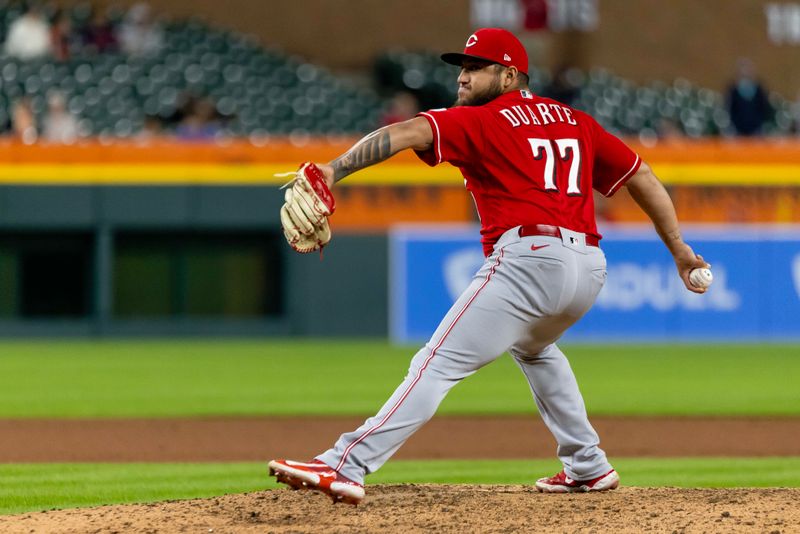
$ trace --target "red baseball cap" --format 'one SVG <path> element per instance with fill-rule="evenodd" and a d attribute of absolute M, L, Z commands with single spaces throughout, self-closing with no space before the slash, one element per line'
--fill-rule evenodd
<path fill-rule="evenodd" d="M 448 53 L 440 55 L 442 60 L 450 64 L 461 66 L 464 59 L 476 59 L 488 61 L 508 67 L 514 66 L 523 74 L 528 74 L 528 55 L 522 43 L 510 32 L 501 28 L 482 28 L 473 33 L 467 40 L 463 53 Z"/>

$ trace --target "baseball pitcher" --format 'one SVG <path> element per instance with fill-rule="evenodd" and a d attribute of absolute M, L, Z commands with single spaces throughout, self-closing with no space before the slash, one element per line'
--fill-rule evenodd
<path fill-rule="evenodd" d="M 447 162 L 459 168 L 479 214 L 485 262 L 426 344 L 412 360 L 407 376 L 377 414 L 311 461 L 274 460 L 269 463 L 270 474 L 289 486 L 323 491 L 336 501 L 357 504 L 364 498 L 364 476 L 379 469 L 404 442 L 432 416 L 447 393 L 458 382 L 509 351 L 529 383 L 538 410 L 558 444 L 557 453 L 564 467 L 558 474 L 537 480 L 536 487 L 543 492 L 605 491 L 618 487 L 619 477 L 599 445 L 599 437 L 591 425 L 570 363 L 555 343 L 565 331 L 590 309 L 606 278 L 606 263 L 594 217 L 593 189 L 609 197 L 624 186 L 647 215 L 674 258 L 677 271 L 689 291 L 702 294 L 706 288 L 692 286 L 690 271 L 709 266 L 683 241 L 671 199 L 648 165 L 620 140 L 603 129 L 590 115 L 532 93 L 528 86 L 528 57 L 520 41 L 505 29 L 480 29 L 469 37 L 462 53 L 443 54 L 443 61 L 460 66 L 457 101 L 453 107 L 423 112 L 413 119 L 374 131 L 329 164 L 305 164 L 290 184 L 281 216 L 285 234 L 291 246 L 302 253 L 320 249 L 331 239 L 327 219 L 336 207 L 330 187 L 350 174 L 385 160 L 401 150 L 413 149 L 421 160 L 432 166 Z"/>

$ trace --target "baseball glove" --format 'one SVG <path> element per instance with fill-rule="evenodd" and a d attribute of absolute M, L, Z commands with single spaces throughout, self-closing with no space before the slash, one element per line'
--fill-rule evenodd
<path fill-rule="evenodd" d="M 307 253 L 319 250 L 325 246 L 331 239 L 331 233 L 328 218 L 335 210 L 335 200 L 327 185 L 323 173 L 314 163 L 304 163 L 297 172 L 278 175 L 276 176 L 295 176 L 292 180 L 282 187 L 286 189 L 285 201 L 280 213 L 283 231 L 289 245 L 298 252 Z"/>

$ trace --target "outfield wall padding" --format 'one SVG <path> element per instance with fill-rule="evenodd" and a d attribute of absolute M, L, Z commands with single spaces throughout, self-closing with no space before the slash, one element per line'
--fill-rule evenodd
<path fill-rule="evenodd" d="M 387 336 L 387 239 L 384 234 L 335 232 L 335 238 L 322 254 L 297 255 L 286 245 L 280 232 L 279 211 L 284 196 L 276 187 L 166 186 L 154 187 L 130 186 L 1 186 L 0 195 L 0 335 L 29 336 L 248 335 Z M 260 317 L 199 316 L 177 312 L 169 317 L 121 317 L 114 314 L 115 279 L 113 269 L 123 235 L 143 238 L 199 241 L 201 246 L 205 235 L 215 243 L 243 236 L 248 242 L 263 237 L 271 274 L 279 277 L 279 311 Z M 64 273 L 69 268 L 57 262 L 47 266 L 50 275 L 38 275 L 43 282 L 57 280 L 51 299 L 59 300 L 59 289 L 88 281 L 68 315 L 26 314 L 26 305 L 17 298 L 27 275 L 18 250 L 24 249 L 29 253 L 53 251 L 73 241 L 84 256 L 85 272 L 75 273 L 74 280 Z M 141 292 L 154 291 L 143 284 Z"/>

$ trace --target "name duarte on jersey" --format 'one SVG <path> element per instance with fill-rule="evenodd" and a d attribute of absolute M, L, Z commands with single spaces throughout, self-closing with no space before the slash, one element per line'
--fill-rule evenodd
<path fill-rule="evenodd" d="M 554 123 L 566 123 L 572 125 L 577 125 L 570 109 L 561 105 L 553 103 L 548 104 L 542 102 L 538 103 L 532 103 L 533 107 L 527 104 L 521 105 L 515 105 L 508 108 L 504 108 L 500 110 L 500 114 L 509 121 L 514 128 L 524 125 L 546 125 Z M 527 90 L 520 91 L 522 97 L 526 99 L 533 99 L 533 95 Z"/>

